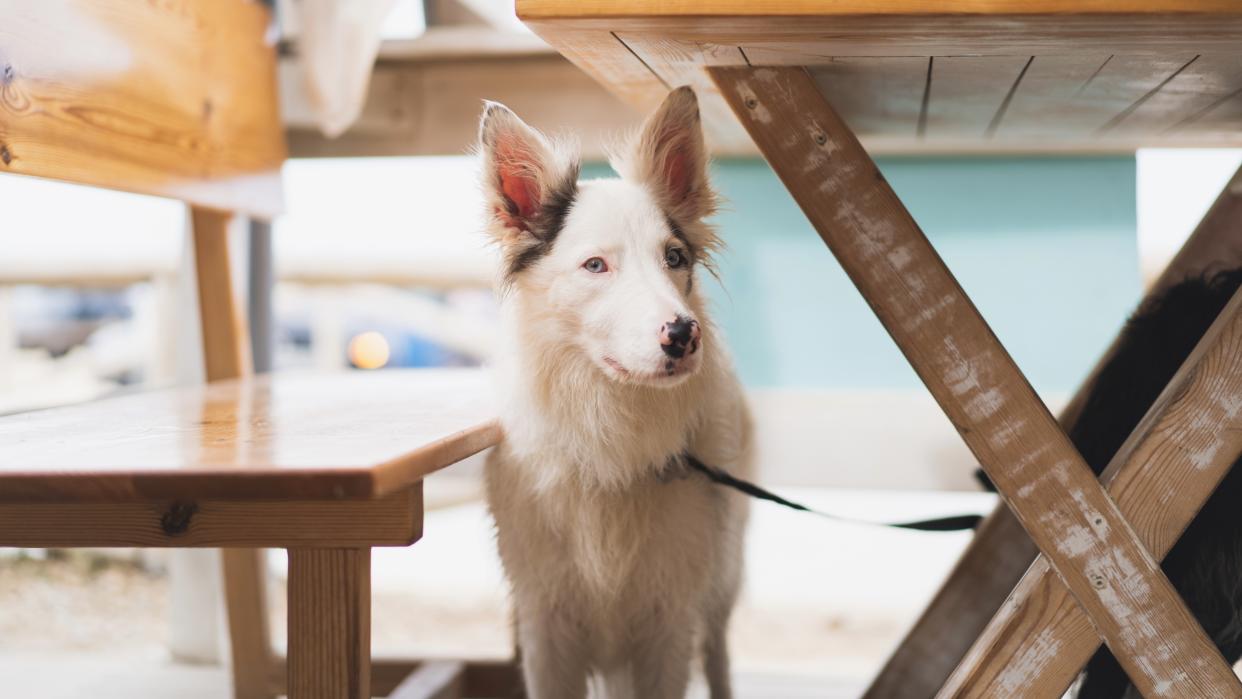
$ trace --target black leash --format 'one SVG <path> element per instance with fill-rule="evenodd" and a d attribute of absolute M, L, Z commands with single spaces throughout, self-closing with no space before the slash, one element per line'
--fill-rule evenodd
<path fill-rule="evenodd" d="M 819 511 L 781 497 L 754 484 L 737 478 L 720 469 L 704 464 L 692 455 L 686 453 L 683 458 L 690 467 L 702 473 L 712 481 L 718 484 L 733 488 L 752 497 L 776 503 L 786 507 L 838 521 L 921 531 L 938 532 L 974 530 L 983 518 L 979 515 L 963 515 L 901 523 L 880 523 L 843 517 Z"/>

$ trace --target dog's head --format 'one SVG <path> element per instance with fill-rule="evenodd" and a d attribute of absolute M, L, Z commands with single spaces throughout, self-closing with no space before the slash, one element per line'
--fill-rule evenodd
<path fill-rule="evenodd" d="M 689 87 L 675 89 L 612 163 L 622 178 L 578 182 L 578 156 L 525 124 L 503 104 L 487 103 L 479 133 L 489 232 L 503 249 L 505 293 L 519 306 L 520 322 L 537 327 L 543 342 L 578 351 L 614 380 L 672 387 L 694 373 L 702 365 L 708 326 L 695 285 L 696 268 L 707 264 L 719 241 L 703 219 L 714 211 L 715 196 L 707 180 L 707 162 L 696 97 Z"/>

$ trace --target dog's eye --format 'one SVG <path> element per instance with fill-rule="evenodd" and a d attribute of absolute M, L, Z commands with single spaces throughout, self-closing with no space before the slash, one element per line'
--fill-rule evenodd
<path fill-rule="evenodd" d="M 606 263 L 602 258 L 596 257 L 592 257 L 585 262 L 582 266 L 583 268 L 592 273 L 599 274 L 607 271 L 608 267 Z"/>
<path fill-rule="evenodd" d="M 687 259 L 683 251 L 677 248 L 671 248 L 666 251 L 665 261 L 667 266 L 674 269 L 682 267 L 686 265 Z"/>

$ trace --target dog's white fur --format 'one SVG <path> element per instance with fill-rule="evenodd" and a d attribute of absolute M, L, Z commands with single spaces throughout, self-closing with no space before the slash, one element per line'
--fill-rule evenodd
<path fill-rule="evenodd" d="M 730 698 L 725 632 L 740 586 L 747 505 L 744 496 L 713 484 L 675 458 L 685 452 L 745 479 L 751 475 L 751 426 L 742 391 L 693 278 L 719 243 L 703 218 L 715 210 L 694 92 L 684 88 L 673 91 L 614 165 L 623 178 L 582 182 L 557 234 L 539 227 L 551 213 L 544 204 L 577 178 L 576 158 L 526 125 L 505 107 L 489 103 L 480 129 L 489 225 L 511 271 L 519 255 L 556 235 L 535 260 L 501 279 L 502 339 L 495 364 L 505 438 L 487 460 L 487 490 L 503 564 L 511 585 L 525 679 L 531 699 L 575 699 L 586 696 L 591 675 L 611 698 L 661 699 L 684 696 L 695 657 L 701 655 L 713 699 Z M 673 363 L 660 347 L 660 326 L 678 314 L 696 319 L 702 331 L 701 347 Z M 698 262 L 682 268 L 670 266 L 665 255 L 685 242 Z M 606 262 L 607 272 L 592 273 L 583 262 L 596 257 Z"/>

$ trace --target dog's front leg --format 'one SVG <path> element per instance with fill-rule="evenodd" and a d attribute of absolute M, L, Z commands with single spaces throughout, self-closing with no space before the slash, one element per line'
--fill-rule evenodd
<path fill-rule="evenodd" d="M 690 676 L 690 667 L 694 656 L 692 632 L 688 619 L 681 622 L 668 620 L 667 625 L 636 643 L 631 658 L 631 666 L 634 691 L 634 699 L 680 699 L 686 695 Z"/>
<path fill-rule="evenodd" d="M 587 662 L 583 640 L 577 636 L 576 626 L 557 613 L 528 608 L 518 613 L 518 632 L 524 677 L 528 699 L 585 699 L 587 692 Z"/>

